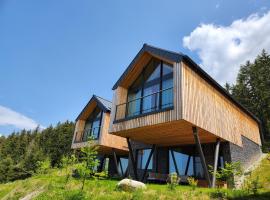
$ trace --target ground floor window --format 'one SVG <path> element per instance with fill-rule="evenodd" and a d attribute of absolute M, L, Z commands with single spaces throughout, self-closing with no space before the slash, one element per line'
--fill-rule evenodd
<path fill-rule="evenodd" d="M 119 173 L 120 171 L 121 175 L 124 175 L 125 171 L 126 172 L 128 165 L 128 158 L 123 158 L 122 156 L 119 160 L 118 165 Z M 122 170 L 121 168 L 122 166 Z"/>
<path fill-rule="evenodd" d="M 151 150 L 152 149 L 139 149 L 141 150 L 137 150 L 137 168 L 140 169 L 144 169 L 146 168 L 146 164 L 150 154 Z M 148 164 L 148 169 L 152 169 L 153 165 L 153 156 L 152 154 L 150 161 L 149 166 Z"/>
<path fill-rule="evenodd" d="M 205 176 L 200 157 L 195 153 L 189 149 L 179 148 L 180 149 L 169 150 L 169 173 L 177 172 L 177 168 L 176 170 L 175 165 L 176 164 L 178 169 L 179 175 L 184 176 L 193 176 L 199 179 L 203 179 Z M 218 164 L 218 168 L 220 168 L 224 167 L 224 160 L 223 156 L 219 156 Z M 175 159 L 175 164 L 174 162 Z"/>

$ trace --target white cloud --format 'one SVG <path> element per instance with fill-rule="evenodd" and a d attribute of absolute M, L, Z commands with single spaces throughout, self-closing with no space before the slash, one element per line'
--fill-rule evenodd
<path fill-rule="evenodd" d="M 257 55 L 261 53 L 262 49 L 266 49 L 270 53 L 270 11 L 269 11 L 263 15 L 253 14 L 245 19 L 234 20 L 229 26 L 220 26 L 213 24 L 202 24 L 193 30 L 190 35 L 183 38 L 183 45 L 192 51 L 196 51 L 200 58 L 202 67 L 222 85 L 226 82 L 232 83 L 235 82 L 238 71 L 241 64 L 245 64 L 247 60 L 253 61 Z"/>
<path fill-rule="evenodd" d="M 0 105 L 0 126 L 13 126 L 20 129 L 27 129 L 27 130 L 31 129 L 35 129 L 39 124 L 35 121 L 34 120 L 27 117 L 22 114 L 19 113 L 12 110 L 11 109 Z M 45 127 L 41 126 L 39 127 L 42 129 Z"/>

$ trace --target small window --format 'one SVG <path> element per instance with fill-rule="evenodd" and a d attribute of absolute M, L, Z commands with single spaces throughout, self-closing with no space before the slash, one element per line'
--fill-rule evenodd
<path fill-rule="evenodd" d="M 151 150 L 152 149 L 140 149 L 142 150 L 138 150 L 137 153 L 137 168 L 140 169 L 144 169 L 146 168 L 146 164 L 150 154 Z M 148 164 L 148 169 L 150 169 L 151 170 L 153 166 L 152 167 L 153 163 L 153 156 L 152 154 L 150 161 L 149 166 Z"/>

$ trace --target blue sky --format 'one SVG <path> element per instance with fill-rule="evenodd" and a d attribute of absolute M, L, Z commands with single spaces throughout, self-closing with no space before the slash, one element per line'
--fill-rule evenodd
<path fill-rule="evenodd" d="M 232 55 L 226 55 L 214 49 L 222 49 L 222 42 L 213 43 L 218 36 L 217 41 L 224 41 L 221 36 L 229 35 L 238 33 L 241 42 L 243 39 L 243 47 L 236 48 L 237 62 L 225 64 L 229 66 L 241 63 L 247 59 L 251 59 L 263 48 L 270 49 L 269 31 L 264 24 L 267 19 L 270 6 L 269 1 L 263 0 L 216 1 L 212 0 L 203 2 L 194 0 L 184 1 L 145 1 L 141 0 L 131 1 L 96 1 L 82 0 L 78 1 L 60 0 L 48 0 L 44 1 L 28 0 L 0 0 L 0 116 L 0 134 L 7 135 L 12 131 L 31 127 L 37 124 L 46 127 L 59 121 L 74 120 L 91 96 L 95 94 L 108 99 L 112 98 L 112 86 L 145 42 L 146 43 L 171 50 L 180 51 L 190 56 L 201 65 L 222 84 L 224 81 L 219 74 L 225 74 L 231 71 L 237 71 L 237 67 L 223 72 L 223 68 L 212 68 L 224 55 L 226 60 L 233 60 Z M 254 41 L 252 45 L 261 47 L 255 51 L 251 50 L 247 53 L 245 46 L 251 46 L 250 42 L 254 34 L 244 31 L 247 24 L 252 31 L 256 24 L 260 24 L 264 30 L 261 37 L 269 42 Z M 217 58 L 215 64 L 209 63 L 209 57 Z M 228 81 L 233 82 L 234 75 L 228 75 Z M 235 36 L 231 36 L 228 40 L 233 42 Z M 216 53 L 209 56 L 209 52 Z"/>

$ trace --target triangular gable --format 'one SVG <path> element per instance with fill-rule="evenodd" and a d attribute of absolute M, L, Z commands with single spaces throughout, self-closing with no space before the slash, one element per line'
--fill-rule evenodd
<path fill-rule="evenodd" d="M 131 83 L 136 77 L 141 72 L 143 67 L 147 64 L 152 57 L 155 57 L 170 63 L 179 62 L 182 60 L 183 54 L 174 52 L 151 46 L 147 44 L 144 44 L 142 48 L 135 57 L 121 76 L 115 84 L 112 89 L 116 89 L 119 85 L 123 84 L 128 79 L 132 79 Z M 134 73 L 134 75 L 129 75 L 130 73 Z"/>
<path fill-rule="evenodd" d="M 95 95 L 94 94 L 87 104 L 83 109 L 76 119 L 76 121 L 80 119 L 84 119 L 85 120 L 93 111 L 96 106 L 97 106 L 104 112 L 110 112 L 111 110 L 111 102 L 107 100 L 102 98 Z"/>

